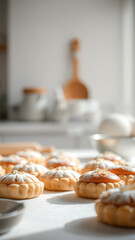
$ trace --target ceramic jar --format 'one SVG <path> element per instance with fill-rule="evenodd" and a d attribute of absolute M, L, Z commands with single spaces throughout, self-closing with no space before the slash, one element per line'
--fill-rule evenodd
<path fill-rule="evenodd" d="M 19 116 L 20 120 L 33 121 L 37 121 L 44 120 L 46 117 L 46 105 L 47 107 L 46 97 L 45 92 L 46 94 L 46 89 L 42 88 L 26 88 L 23 90 L 24 96 L 23 101 L 22 101 L 19 112 Z"/>

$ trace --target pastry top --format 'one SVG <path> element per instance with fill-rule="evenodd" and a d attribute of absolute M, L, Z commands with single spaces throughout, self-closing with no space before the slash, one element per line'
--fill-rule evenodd
<path fill-rule="evenodd" d="M 111 152 L 105 151 L 107 152 L 105 152 L 102 154 L 100 154 L 100 157 L 103 157 L 104 159 L 113 161 L 114 160 L 115 161 L 116 160 L 120 161 L 118 160 L 122 160 L 122 157 L 118 155 Z"/>
<path fill-rule="evenodd" d="M 1 165 L 0 168 L 0 174 L 5 174 L 5 170 Z"/>
<path fill-rule="evenodd" d="M 91 171 L 87 172 L 80 176 L 79 180 L 80 182 L 91 183 L 106 183 L 111 182 L 109 183 L 118 182 L 120 181 L 120 178 L 116 175 L 108 171 L 100 169 L 96 169 L 95 171 Z"/>
<path fill-rule="evenodd" d="M 0 167 L 0 171 L 4 170 L 3 169 L 1 165 Z"/>
<path fill-rule="evenodd" d="M 17 184 L 28 183 L 36 183 L 40 181 L 35 177 L 35 176 L 28 173 L 15 171 L 14 172 L 10 174 L 6 174 L 0 177 L 0 184 L 8 184 L 6 185 L 15 183 Z"/>
<path fill-rule="evenodd" d="M 124 165 L 125 163 L 126 165 L 126 160 L 125 160 L 120 156 L 111 152 L 106 151 L 106 152 L 103 153 L 99 155 L 99 157 L 104 158 L 106 160 L 113 161 L 114 163 L 119 165 L 120 164 Z"/>
<path fill-rule="evenodd" d="M 43 172 L 43 173 L 48 171 L 48 170 L 45 166 L 38 164 L 36 164 L 31 162 L 29 163 L 23 164 L 19 164 L 15 166 L 13 170 L 15 170 L 23 172 L 23 171 L 28 172 L 33 172 L 31 173 L 38 172 Z"/>
<path fill-rule="evenodd" d="M 64 158 L 59 158 L 61 157 L 57 158 L 53 157 L 54 158 L 49 159 L 46 164 L 47 167 L 50 168 L 55 168 L 60 166 L 75 167 L 76 166 L 75 162 L 73 162 L 69 160 Z"/>
<path fill-rule="evenodd" d="M 79 164 L 80 161 L 79 160 L 76 156 L 76 155 L 70 152 L 62 151 L 58 151 L 60 152 L 55 152 L 51 154 L 49 158 L 64 158 L 65 160 L 74 161 Z"/>
<path fill-rule="evenodd" d="M 107 152 L 107 151 L 99 155 L 99 157 L 104 158 L 106 160 L 112 161 L 113 162 L 118 165 L 127 165 L 126 160 L 124 159 L 120 156 L 114 153 L 110 152 Z"/>
<path fill-rule="evenodd" d="M 135 206 L 135 185 L 134 188 L 129 186 L 125 187 L 124 187 L 120 189 L 116 188 L 118 189 L 111 189 L 106 191 L 101 194 L 100 199 L 103 203 L 117 205 L 115 206 L 128 205 Z"/>
<path fill-rule="evenodd" d="M 34 158 L 39 159 L 44 157 L 41 153 L 30 149 L 27 150 L 23 151 L 20 151 L 16 153 L 16 154 L 22 157 L 30 158 Z"/>
<path fill-rule="evenodd" d="M 117 175 L 135 175 L 135 168 L 131 168 L 127 166 L 122 166 L 121 165 L 117 166 L 111 167 L 107 170 Z"/>
<path fill-rule="evenodd" d="M 89 167 L 93 168 L 93 170 L 97 168 L 103 169 L 107 169 L 107 168 L 115 166 L 116 165 L 112 162 L 108 160 L 104 160 L 103 158 L 98 158 L 96 159 L 91 160 L 83 167 L 85 168 Z"/>
<path fill-rule="evenodd" d="M 65 167 L 59 167 L 54 169 L 53 169 L 47 172 L 42 176 L 45 178 L 50 178 L 48 179 L 56 178 L 60 179 L 61 178 L 70 178 L 75 179 L 79 180 L 78 179 L 80 175 L 80 174 L 73 170 L 69 169 Z"/>
<path fill-rule="evenodd" d="M 0 160 L 0 165 L 4 165 L 9 164 L 15 165 L 21 163 L 19 164 L 23 164 L 27 163 L 26 159 L 23 158 L 23 157 L 13 154 L 15 155 L 10 155 L 6 157 L 3 157 L 1 161 Z"/>

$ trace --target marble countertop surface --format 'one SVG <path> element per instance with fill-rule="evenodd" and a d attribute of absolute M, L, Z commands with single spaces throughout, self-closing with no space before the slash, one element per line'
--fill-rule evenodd
<path fill-rule="evenodd" d="M 94 205 L 95 200 L 86 199 L 77 197 L 73 191 L 67 192 L 53 192 L 45 191 L 41 196 L 35 199 L 28 200 L 24 201 L 26 209 L 24 214 L 20 222 L 9 232 L 1 236 L 0 237 L 1 240 L 35 240 L 39 239 L 40 240 L 44 239 L 75 240 L 87 239 L 98 240 L 98 239 L 103 240 L 115 240 L 113 239 L 122 240 L 133 240 L 135 237 L 135 229 L 124 228 L 114 227 L 103 224 L 98 221 L 95 210 Z"/>
<path fill-rule="evenodd" d="M 37 198 L 23 201 L 25 205 L 25 209 L 24 214 L 20 222 L 7 233 L 0 236 L 0 240 L 40 240 L 45 239 L 50 240 L 54 239 L 65 240 L 83 240 L 87 239 L 98 240 L 98 239 L 103 240 L 107 239 L 108 240 L 135 240 L 135 229 L 123 228 L 115 227 L 103 224 L 98 221 L 97 216 L 95 210 L 95 201 L 93 200 L 77 197 L 74 191 L 60 192 L 47 191 L 45 190 L 43 194 Z M 82 166 L 88 159 L 88 157 L 93 157 L 98 153 L 93 150 L 86 151 L 81 149 L 78 153 L 77 150 L 73 150 L 72 153 L 77 153 L 78 157 L 80 156 Z"/>

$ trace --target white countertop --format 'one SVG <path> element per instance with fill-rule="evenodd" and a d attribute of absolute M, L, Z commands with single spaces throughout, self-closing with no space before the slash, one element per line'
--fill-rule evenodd
<path fill-rule="evenodd" d="M 3 135 L 10 134 L 18 134 L 23 133 L 21 134 L 27 133 L 25 134 L 36 133 L 42 133 L 40 134 L 49 133 L 67 133 L 73 131 L 77 133 L 88 132 L 94 133 L 96 128 L 96 126 L 95 125 L 88 122 L 65 122 L 32 122 L 14 121 L 1 121 L 0 124 L 0 134 L 5 134 Z"/>
<path fill-rule="evenodd" d="M 9 232 L 0 236 L 0 240 L 40 240 L 45 239 L 74 240 L 89 239 L 96 240 L 100 239 L 101 240 L 115 240 L 135 240 L 135 229 L 122 228 L 109 226 L 104 224 L 100 223 L 97 218 L 94 206 L 94 200 L 77 197 L 73 191 L 64 192 L 60 192 L 44 191 L 44 194 L 37 198 L 23 201 L 26 208 L 23 216 L 20 222 Z M 81 157 L 87 158 L 89 154 L 89 156 L 93 156 L 97 153 L 93 151 L 86 152 L 80 150 Z M 74 149 L 74 153 L 76 152 Z"/>

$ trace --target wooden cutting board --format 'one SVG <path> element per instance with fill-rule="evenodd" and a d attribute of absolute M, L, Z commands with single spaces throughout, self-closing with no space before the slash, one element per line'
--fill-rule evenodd
<path fill-rule="evenodd" d="M 48 146 L 44 147 L 38 143 L 34 142 L 28 142 L 24 143 L 0 143 L 0 154 L 4 156 L 11 155 L 9 154 L 14 154 L 19 151 L 24 151 L 22 150 L 30 149 L 38 151 L 42 153 L 50 153 L 54 151 L 55 151 L 55 147 L 53 146 Z"/>

